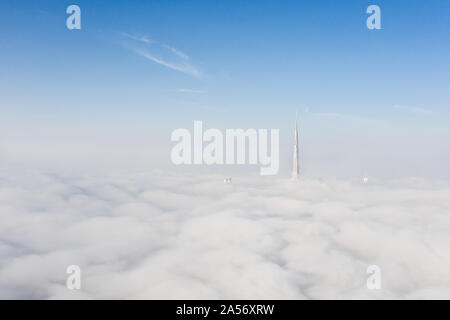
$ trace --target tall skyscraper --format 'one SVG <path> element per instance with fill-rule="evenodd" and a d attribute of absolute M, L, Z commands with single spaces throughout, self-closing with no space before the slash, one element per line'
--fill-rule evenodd
<path fill-rule="evenodd" d="M 298 115 L 296 115 L 295 127 L 294 146 L 293 161 L 293 165 L 292 178 L 294 179 L 298 179 L 300 171 L 299 166 L 299 155 L 298 136 Z"/>

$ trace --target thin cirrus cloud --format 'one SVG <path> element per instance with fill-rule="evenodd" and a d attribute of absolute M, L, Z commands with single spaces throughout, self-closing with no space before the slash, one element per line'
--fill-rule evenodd
<path fill-rule="evenodd" d="M 202 76 L 201 72 L 198 70 L 193 66 L 189 64 L 174 64 L 158 58 L 149 53 L 145 52 L 141 50 L 136 50 L 135 52 L 143 57 L 152 61 L 156 63 L 171 69 L 177 71 L 193 76 L 199 78 Z"/>
<path fill-rule="evenodd" d="M 133 40 L 138 41 L 145 43 L 152 43 L 153 41 L 148 38 L 149 37 L 143 36 L 139 36 L 133 35 L 123 32 L 121 32 L 120 35 L 122 35 L 122 36 Z"/>
<path fill-rule="evenodd" d="M 304 111 L 305 113 L 310 114 L 315 116 L 324 117 L 330 117 L 345 118 L 349 116 L 340 113 L 334 112 L 312 112 L 308 106 Z"/>
<path fill-rule="evenodd" d="M 119 34 L 124 37 L 135 41 L 145 45 L 145 47 L 137 48 L 133 46 L 126 45 L 125 47 L 130 49 L 137 54 L 153 62 L 165 67 L 200 79 L 204 75 L 195 66 L 191 64 L 189 56 L 180 50 L 172 46 L 156 41 L 150 39 L 146 36 L 134 35 L 123 32 Z"/>
<path fill-rule="evenodd" d="M 430 110 L 418 107 L 414 107 L 410 106 L 400 105 L 397 104 L 392 107 L 395 109 L 400 110 L 415 114 L 428 115 L 434 113 Z"/>
<path fill-rule="evenodd" d="M 309 108 L 308 107 L 305 111 L 305 113 L 315 116 L 323 118 L 329 118 L 355 120 L 368 120 L 365 118 L 360 116 L 354 115 L 350 115 L 341 113 L 333 112 L 313 112 L 309 110 Z"/>
<path fill-rule="evenodd" d="M 181 51 L 173 47 L 166 45 L 161 45 L 165 48 L 181 58 L 185 60 L 189 60 L 189 56 L 184 53 Z"/>
<path fill-rule="evenodd" d="M 199 90 L 184 88 L 182 88 L 178 90 L 178 92 L 183 93 L 202 94 L 207 92 L 203 90 Z"/>

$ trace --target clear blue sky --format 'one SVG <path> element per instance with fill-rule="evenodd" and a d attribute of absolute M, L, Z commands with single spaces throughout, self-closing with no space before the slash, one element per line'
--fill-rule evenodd
<path fill-rule="evenodd" d="M 418 1 L 299 1 L 117 1 L 113 0 L 79 1 L 22 1 L 2 0 L 0 4 L 0 114 L 11 133 L 15 124 L 51 126 L 86 123 L 99 130 L 106 123 L 122 123 L 131 127 L 141 124 L 163 132 L 190 125 L 194 119 L 204 120 L 212 126 L 237 127 L 279 127 L 291 134 L 292 117 L 298 109 L 304 119 L 303 128 L 322 135 L 333 135 L 333 130 L 351 128 L 362 131 L 366 123 L 359 128 L 351 126 L 359 119 L 378 121 L 378 126 L 405 127 L 412 131 L 439 130 L 448 134 L 450 91 L 450 2 L 446 0 Z M 82 30 L 66 30 L 66 7 L 71 4 L 80 5 L 82 13 Z M 367 30 L 366 25 L 366 9 L 371 3 L 381 7 L 382 30 Z M 335 118 L 340 122 L 323 127 L 307 117 Z M 346 132 L 356 137 L 360 131 Z M 441 140 L 437 133 L 432 140 Z"/>

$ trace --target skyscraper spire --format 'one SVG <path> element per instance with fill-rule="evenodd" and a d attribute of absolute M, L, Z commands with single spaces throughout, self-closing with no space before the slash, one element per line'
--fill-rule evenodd
<path fill-rule="evenodd" d="M 297 180 L 300 172 L 299 167 L 299 156 L 298 137 L 298 114 L 296 114 L 295 128 L 294 145 L 293 161 L 293 165 L 292 178 Z"/>

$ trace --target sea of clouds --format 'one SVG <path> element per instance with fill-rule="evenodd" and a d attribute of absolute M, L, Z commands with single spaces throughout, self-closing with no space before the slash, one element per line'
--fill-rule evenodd
<path fill-rule="evenodd" d="M 101 175 L 63 175 L 5 170 L 0 172 L 0 298 L 60 299 L 97 298 L 156 299 L 311 299 L 450 298 L 450 182 L 419 179 L 405 179 L 385 181 L 371 179 L 365 184 L 358 180 L 333 180 L 306 178 L 296 181 L 278 178 L 250 177 L 234 177 L 231 184 L 223 183 L 223 176 L 180 174 L 155 171 L 148 173 Z M 70 265 L 80 265 L 82 274 L 81 290 L 66 289 L 66 268 Z M 366 285 L 368 265 L 378 265 L 381 270 L 381 290 L 369 290 Z"/>

